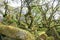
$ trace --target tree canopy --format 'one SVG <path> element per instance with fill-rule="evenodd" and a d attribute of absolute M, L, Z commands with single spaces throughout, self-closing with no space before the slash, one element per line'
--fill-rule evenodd
<path fill-rule="evenodd" d="M 0 24 L 1 22 L 0 27 L 0 34 L 3 35 L 7 36 L 5 37 L 10 37 L 15 39 L 18 40 L 16 39 L 21 40 L 60 40 L 60 30 L 59 32 L 60 28 L 60 0 L 17 0 L 19 1 L 15 0 L 1 0 L 0 3 L 0 14 L 3 16 L 0 16 L 0 21 L 1 19 Z M 1 38 L 2 40 L 4 36 Z"/>

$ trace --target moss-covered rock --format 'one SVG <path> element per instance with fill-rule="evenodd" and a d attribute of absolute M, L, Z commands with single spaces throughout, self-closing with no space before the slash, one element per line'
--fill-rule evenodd
<path fill-rule="evenodd" d="M 54 40 L 54 37 L 51 36 L 46 39 L 48 40 Z"/>
<path fill-rule="evenodd" d="M 46 34 L 43 34 L 39 35 L 37 39 L 40 40 L 47 40 L 47 36 L 48 37 Z"/>
<path fill-rule="evenodd" d="M 9 37 L 18 39 L 25 40 L 35 40 L 34 35 L 33 35 L 29 32 L 25 30 L 19 28 L 6 25 L 4 25 L 0 24 L 0 34 L 3 34 Z"/>

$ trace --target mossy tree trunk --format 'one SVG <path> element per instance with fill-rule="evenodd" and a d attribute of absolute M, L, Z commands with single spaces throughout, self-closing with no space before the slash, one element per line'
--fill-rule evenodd
<path fill-rule="evenodd" d="M 53 36 L 54 38 L 54 40 L 60 40 L 59 35 L 54 27 L 50 27 L 52 28 L 48 28 L 48 30 L 46 32 L 48 36 Z"/>

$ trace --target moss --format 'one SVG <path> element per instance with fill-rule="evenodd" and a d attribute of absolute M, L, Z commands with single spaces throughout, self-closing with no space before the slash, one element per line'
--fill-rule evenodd
<path fill-rule="evenodd" d="M 29 32 L 25 30 L 19 28 L 6 25 L 0 25 L 0 34 L 3 34 L 9 37 L 18 39 L 27 40 L 35 40 L 34 35 L 33 35 Z"/>
<path fill-rule="evenodd" d="M 51 36 L 46 39 L 48 40 L 54 40 L 54 37 Z"/>
<path fill-rule="evenodd" d="M 48 36 L 46 34 L 42 34 L 40 35 L 39 35 L 37 39 L 40 40 L 46 40 Z"/>

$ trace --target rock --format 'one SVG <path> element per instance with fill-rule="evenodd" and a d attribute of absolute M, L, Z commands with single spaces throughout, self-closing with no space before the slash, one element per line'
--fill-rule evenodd
<path fill-rule="evenodd" d="M 0 25 L 0 34 L 3 34 L 9 37 L 18 39 L 27 40 L 35 40 L 34 34 L 33 36 L 30 32 L 29 32 L 25 30 L 15 27 L 6 25 Z"/>

